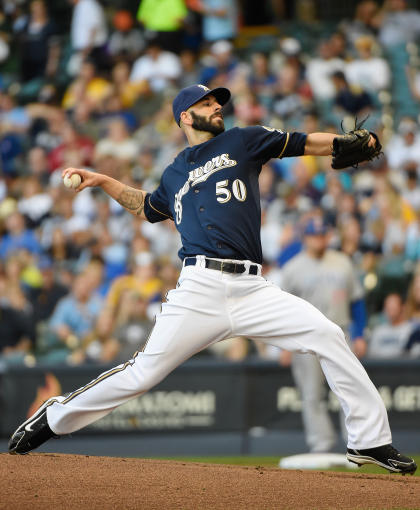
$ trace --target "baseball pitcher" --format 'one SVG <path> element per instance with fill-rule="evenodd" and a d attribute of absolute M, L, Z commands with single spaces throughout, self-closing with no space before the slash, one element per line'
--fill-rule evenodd
<path fill-rule="evenodd" d="M 358 464 L 373 463 L 393 472 L 412 473 L 416 470 L 416 463 L 393 448 L 386 410 L 379 394 L 362 366 L 349 348 L 341 329 L 309 303 L 284 291 L 261 277 L 260 208 L 258 178 L 262 165 L 271 158 L 307 155 L 333 155 L 333 167 L 341 168 L 375 156 L 381 148 L 376 136 L 363 129 L 341 136 L 325 133 L 302 134 L 259 126 L 224 130 L 222 107 L 231 97 L 227 88 L 209 89 L 202 85 L 194 85 L 181 90 L 172 103 L 174 116 L 190 143 L 164 171 L 158 188 L 152 193 L 132 188 L 108 176 L 82 169 L 68 168 L 62 176 L 81 175 L 81 183 L 76 191 L 92 186 L 100 187 L 130 212 L 151 222 L 173 220 L 182 240 L 182 247 L 179 253 L 183 266 L 176 288 L 169 292 L 149 339 L 141 352 L 136 352 L 129 361 L 101 374 L 95 379 L 66 396 L 57 396 L 46 401 L 33 416 L 18 427 L 9 441 L 9 453 L 25 454 L 51 438 L 73 432 L 101 418 L 123 403 L 146 392 L 191 356 L 215 342 L 235 336 L 244 336 L 297 352 L 316 353 L 329 385 L 342 404 L 348 435 L 348 459 Z"/>

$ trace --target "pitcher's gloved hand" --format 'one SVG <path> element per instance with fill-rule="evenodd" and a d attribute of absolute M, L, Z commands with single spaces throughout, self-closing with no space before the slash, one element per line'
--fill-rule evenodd
<path fill-rule="evenodd" d="M 376 134 L 365 129 L 356 129 L 342 135 L 335 137 L 333 141 L 332 160 L 332 168 L 337 169 L 341 169 L 356 165 L 364 161 L 370 160 L 380 155 L 382 147 Z"/>

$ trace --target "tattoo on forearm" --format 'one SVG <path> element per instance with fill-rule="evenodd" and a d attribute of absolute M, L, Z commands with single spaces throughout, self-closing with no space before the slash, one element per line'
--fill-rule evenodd
<path fill-rule="evenodd" d="M 144 207 L 144 200 L 143 193 L 128 186 L 126 186 L 123 190 L 117 200 L 122 206 L 132 211 L 136 211 L 136 215 L 140 215 L 143 211 Z"/>

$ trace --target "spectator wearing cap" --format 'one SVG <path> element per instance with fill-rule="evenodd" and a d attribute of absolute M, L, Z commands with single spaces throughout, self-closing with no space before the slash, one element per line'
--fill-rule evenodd
<path fill-rule="evenodd" d="M 226 85 L 233 77 L 238 65 L 238 62 L 233 53 L 233 46 L 231 42 L 226 40 L 220 40 L 210 45 L 210 63 L 203 68 L 200 79 L 200 83 L 209 86 Z"/>
<path fill-rule="evenodd" d="M 181 66 L 179 57 L 173 52 L 164 50 L 158 40 L 151 40 L 148 45 L 145 54 L 137 59 L 133 65 L 130 76 L 130 82 L 136 83 L 147 82 L 153 92 L 163 92 L 167 87 L 176 83 L 181 74 Z"/>

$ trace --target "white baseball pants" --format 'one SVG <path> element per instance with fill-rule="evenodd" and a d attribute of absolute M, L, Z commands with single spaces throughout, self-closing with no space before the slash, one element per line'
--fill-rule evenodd
<path fill-rule="evenodd" d="M 99 419 L 127 401 L 144 393 L 157 384 L 179 365 L 196 353 L 215 342 L 234 336 L 243 336 L 268 343 L 292 351 L 313 353 L 317 355 L 329 385 L 338 398 L 344 411 L 348 438 L 348 447 L 355 449 L 371 448 L 391 443 L 391 437 L 386 410 L 379 394 L 360 363 L 348 347 L 341 329 L 330 321 L 309 303 L 282 290 L 258 275 L 242 274 L 230 274 L 204 267 L 204 257 L 198 256 L 196 265 L 183 268 L 176 288 L 170 291 L 143 352 L 136 353 L 130 361 L 102 374 L 96 379 L 67 396 L 62 402 L 51 405 L 47 410 L 47 418 L 52 431 L 59 435 L 71 433 Z"/>

